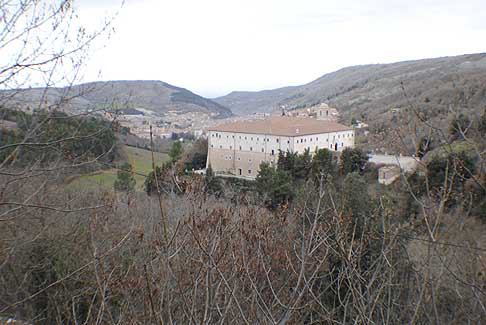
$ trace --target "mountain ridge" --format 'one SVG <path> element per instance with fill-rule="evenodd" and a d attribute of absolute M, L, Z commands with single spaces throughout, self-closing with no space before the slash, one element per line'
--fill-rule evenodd
<path fill-rule="evenodd" d="M 50 107 L 74 113 L 101 108 L 116 109 L 129 109 L 140 108 L 147 109 L 159 114 L 163 114 L 169 111 L 175 111 L 180 113 L 197 112 L 203 112 L 215 118 L 225 118 L 233 115 L 229 109 L 220 104 L 180 87 L 158 80 L 113 80 L 109 81 L 98 81 L 83 83 L 66 87 L 38 88 L 25 88 L 16 90 L 0 91 L 0 104 L 5 107 L 16 107 L 32 109 Z"/>
<path fill-rule="evenodd" d="M 237 115 L 248 115 L 258 112 L 270 113 L 283 108 L 290 109 L 311 106 L 322 102 L 338 107 L 346 116 L 368 114 L 371 108 L 382 110 L 392 107 L 405 105 L 406 99 L 403 93 L 403 87 L 415 99 L 424 100 L 426 96 L 430 102 L 444 101 L 438 106 L 457 105 L 459 101 L 453 97 L 462 91 L 466 93 L 472 88 L 481 88 L 486 80 L 486 53 L 477 53 L 416 60 L 410 60 L 393 63 L 381 64 L 369 64 L 346 67 L 324 75 L 306 84 L 259 91 L 235 91 L 223 96 L 212 99 L 229 108 Z M 474 106 L 486 104 L 486 98 L 477 99 L 473 93 L 468 100 L 470 105 Z M 430 88 L 437 90 L 432 92 Z"/>

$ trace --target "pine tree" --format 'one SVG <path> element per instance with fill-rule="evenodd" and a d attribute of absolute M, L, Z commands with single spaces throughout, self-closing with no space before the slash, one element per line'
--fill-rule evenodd
<path fill-rule="evenodd" d="M 353 172 L 357 172 L 362 173 L 369 158 L 366 153 L 359 149 L 355 148 L 345 148 L 341 154 L 341 160 L 340 167 L 342 175 L 346 175 Z"/>
<path fill-rule="evenodd" d="M 132 166 L 128 163 L 124 163 L 120 168 L 117 173 L 117 178 L 115 181 L 114 185 L 114 189 L 117 191 L 131 193 L 129 192 L 134 192 L 136 182 L 133 176 L 133 170 Z"/>

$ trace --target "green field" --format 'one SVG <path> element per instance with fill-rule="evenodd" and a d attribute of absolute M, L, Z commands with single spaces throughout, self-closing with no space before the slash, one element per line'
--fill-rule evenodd
<path fill-rule="evenodd" d="M 144 175 L 148 175 L 152 170 L 152 158 L 151 151 L 135 147 L 123 146 L 122 149 L 127 159 L 127 162 L 132 165 L 135 173 L 136 187 L 136 191 L 143 191 L 145 178 Z M 72 188 L 89 189 L 93 189 L 102 187 L 106 189 L 113 189 L 113 185 L 116 179 L 117 169 L 111 169 L 80 176 L 70 182 L 69 185 Z M 163 153 L 154 152 L 154 157 L 156 165 L 160 165 L 164 162 L 168 160 L 168 155 Z M 116 165 L 120 165 L 126 161 L 120 161 L 119 161 Z"/>
<path fill-rule="evenodd" d="M 152 160 L 151 151 L 139 148 L 131 147 L 127 146 L 123 146 L 123 150 L 125 154 L 126 154 L 128 158 L 128 162 L 133 166 L 135 172 L 139 173 L 148 174 L 152 169 Z M 168 155 L 164 153 L 154 152 L 155 165 L 160 165 L 164 162 L 168 160 Z"/>

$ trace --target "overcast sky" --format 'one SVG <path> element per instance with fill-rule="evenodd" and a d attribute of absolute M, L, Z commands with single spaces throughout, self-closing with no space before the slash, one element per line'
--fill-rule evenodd
<path fill-rule="evenodd" d="M 394 62 L 398 61 L 473 53 L 486 52 L 486 0 L 451 0 L 293 0 L 126 0 L 114 24 L 115 34 L 92 57 L 84 81 L 103 80 L 161 80 L 208 97 L 220 96 L 235 90 L 259 90 L 306 83 L 325 74 L 350 65 Z M 105 15 L 116 11 L 120 6 L 120 0 L 78 0 L 81 18 L 87 25 L 96 26 Z"/>

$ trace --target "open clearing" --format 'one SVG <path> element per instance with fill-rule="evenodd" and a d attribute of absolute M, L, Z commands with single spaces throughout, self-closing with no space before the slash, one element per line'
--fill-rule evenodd
<path fill-rule="evenodd" d="M 148 175 L 152 170 L 152 156 L 151 151 L 144 149 L 126 146 L 122 146 L 122 150 L 127 158 L 127 162 L 133 166 L 135 174 L 136 186 L 136 191 L 143 191 L 144 187 L 145 175 Z M 80 176 L 69 183 L 70 187 L 82 189 L 92 189 L 102 187 L 106 189 L 112 189 L 117 176 L 117 169 L 111 169 L 99 171 L 89 174 Z M 154 152 L 154 157 L 156 165 L 160 165 L 164 162 L 168 160 L 168 155 L 164 153 Z M 121 165 L 125 161 L 119 161 L 116 165 Z"/>

